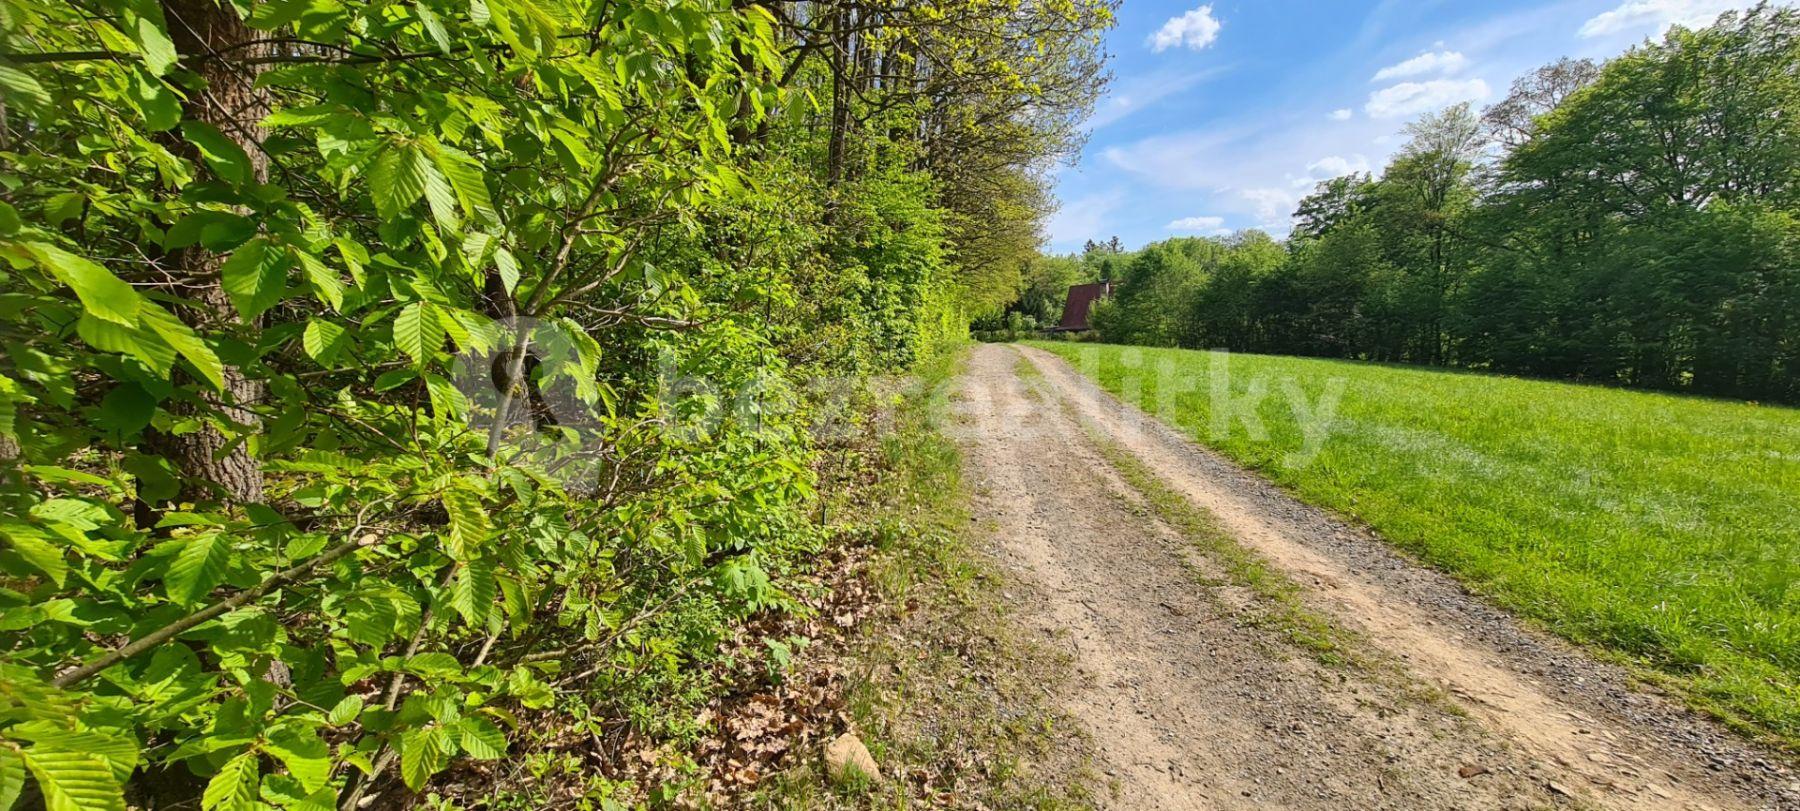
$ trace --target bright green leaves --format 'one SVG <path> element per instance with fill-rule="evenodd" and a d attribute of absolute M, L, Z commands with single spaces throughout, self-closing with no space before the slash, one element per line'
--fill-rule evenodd
<path fill-rule="evenodd" d="M 19 522 L 7 521 L 0 524 L 0 537 L 4 537 L 14 552 L 33 569 L 47 577 L 60 588 L 64 585 L 68 570 L 68 565 L 61 548 L 52 541 L 49 535 L 33 526 Z"/>
<path fill-rule="evenodd" d="M 365 700 L 360 696 L 353 695 L 346 697 L 333 706 L 327 715 L 326 722 L 333 726 L 347 726 L 359 718 L 365 706 Z"/>
<path fill-rule="evenodd" d="M 223 365 L 215 353 L 199 337 L 194 330 L 98 264 L 46 243 L 22 243 L 18 248 L 73 291 L 84 308 L 77 333 L 95 349 L 132 355 L 161 376 L 167 376 L 174 359 L 178 354 L 215 388 L 223 387 Z"/>
<path fill-rule="evenodd" d="M 469 756 L 486 761 L 503 757 L 507 748 L 507 743 L 503 732 L 485 719 L 474 717 L 464 718 L 458 725 L 459 739 L 462 748 Z"/>
<path fill-rule="evenodd" d="M 41 681 L 31 669 L 0 664 L 0 718 L 11 725 L 0 728 L 0 809 L 9 809 L 21 794 L 27 772 L 35 782 L 49 811 L 124 811 L 122 785 L 136 769 L 141 758 L 136 740 L 126 736 L 82 726 L 72 696 Z"/>
<path fill-rule="evenodd" d="M 402 735 L 399 741 L 401 776 L 408 787 L 416 791 L 422 788 L 428 779 L 445 768 L 456 753 L 457 743 L 444 726 L 435 724 L 427 727 L 409 730 Z"/>
<path fill-rule="evenodd" d="M 163 76 L 177 63 L 179 55 L 168 34 L 159 3 L 148 0 L 124 0 L 121 21 L 126 34 L 137 45 L 145 66 L 153 76 Z"/>
<path fill-rule="evenodd" d="M 168 597 L 179 604 L 191 605 L 199 602 L 224 580 L 231 553 L 231 546 L 228 532 L 204 531 L 187 538 L 170 564 L 164 578 L 165 589 Z"/>
<path fill-rule="evenodd" d="M 206 785 L 201 801 L 203 811 L 254 811 L 257 807 L 257 798 L 261 781 L 260 766 L 257 753 L 253 750 L 244 752 L 227 761 Z"/>
<path fill-rule="evenodd" d="M 412 144 L 388 146 L 375 158 L 367 177 L 377 212 L 384 219 L 398 217 L 409 209 L 426 191 L 428 173 L 437 173 L 422 149 Z"/>
<path fill-rule="evenodd" d="M 465 561 L 471 559 L 472 551 L 484 544 L 493 530 L 477 490 L 467 484 L 459 484 L 444 492 L 441 499 L 449 520 L 448 546 L 446 551 L 454 558 Z"/>
<path fill-rule="evenodd" d="M 179 123 L 182 113 L 180 100 L 172 89 L 148 71 L 139 70 L 132 73 L 131 99 L 144 117 L 147 128 L 153 131 L 162 131 L 174 128 Z"/>
<path fill-rule="evenodd" d="M 486 224 L 497 224 L 499 219 L 491 199 L 483 169 L 475 160 L 466 154 L 445 146 L 438 146 L 435 150 L 437 167 L 447 179 L 466 215 L 473 219 Z"/>
<path fill-rule="evenodd" d="M 64 284 L 74 291 L 89 315 L 121 325 L 131 327 L 137 325 L 139 308 L 142 297 L 131 287 L 100 265 L 51 245 L 40 243 L 29 243 L 23 246 L 38 262 Z"/>
<path fill-rule="evenodd" d="M 305 792 L 310 793 L 325 787 L 329 780 L 332 766 L 331 749 L 313 730 L 297 724 L 290 724 L 271 731 L 263 748 L 285 766 L 289 775 L 299 782 Z"/>
<path fill-rule="evenodd" d="M 183 357 L 207 381 L 216 389 L 223 388 L 223 365 L 215 353 L 203 342 L 195 331 L 166 310 L 152 303 L 146 302 L 140 307 L 140 322 L 144 329 L 159 338 Z"/>
<path fill-rule="evenodd" d="M 241 145 L 210 124 L 194 120 L 181 121 L 180 129 L 186 140 L 199 150 L 203 160 L 216 176 L 230 184 L 242 186 L 255 180 L 254 168 L 250 158 Z"/>
<path fill-rule="evenodd" d="M 253 320 L 280 302 L 285 289 L 288 253 L 273 246 L 267 238 L 259 236 L 248 241 L 231 254 L 221 267 L 221 284 L 239 313 L 246 321 Z"/>
<path fill-rule="evenodd" d="M 299 263 L 316 298 L 336 311 L 341 311 L 344 305 L 345 285 L 337 273 L 314 255 L 304 250 L 292 249 L 293 258 Z"/>
<path fill-rule="evenodd" d="M 438 306 L 428 301 L 417 301 L 405 306 L 396 317 L 393 326 L 393 335 L 396 346 L 418 364 L 423 365 L 442 347 L 447 332 L 440 319 Z"/>
<path fill-rule="evenodd" d="M 452 605 L 465 622 L 474 627 L 484 627 L 498 597 L 498 586 L 494 564 L 491 558 L 481 557 L 469 561 L 459 567 L 452 585 Z"/>
<path fill-rule="evenodd" d="M 350 343 L 348 331 L 343 327 L 331 321 L 321 318 L 313 318 L 307 323 L 302 338 L 303 349 L 310 357 L 322 366 L 332 367 Z"/>
<path fill-rule="evenodd" d="M 22 791 L 25 779 L 26 767 L 23 755 L 18 751 L 0 742 L 0 810 L 12 809 Z"/>
<path fill-rule="evenodd" d="M 414 142 L 389 144 L 378 154 L 368 172 L 368 179 L 378 213 L 384 218 L 395 217 L 407 211 L 423 197 L 435 222 L 442 228 L 452 230 L 461 227 L 461 214 L 485 224 L 498 224 L 498 218 L 482 168 L 474 159 L 461 151 L 438 144 L 435 140 L 422 139 Z"/>
<path fill-rule="evenodd" d="M 31 109 L 42 110 L 50 107 L 53 101 L 47 90 L 31 75 L 10 65 L 0 64 L 0 88 L 9 101 Z"/>
<path fill-rule="evenodd" d="M 24 752 L 23 758 L 43 795 L 47 811 L 125 811 L 121 781 L 115 776 L 111 763 L 103 757 L 94 753 L 46 747 L 41 743 Z"/>

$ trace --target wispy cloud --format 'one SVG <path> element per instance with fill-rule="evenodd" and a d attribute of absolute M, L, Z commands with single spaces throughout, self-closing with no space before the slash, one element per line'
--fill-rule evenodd
<path fill-rule="evenodd" d="M 1301 197 L 1291 189 L 1271 188 L 1245 188 L 1238 193 L 1241 198 L 1251 204 L 1258 220 L 1258 226 L 1264 230 L 1279 236 L 1283 236 L 1292 228 L 1291 217 Z"/>
<path fill-rule="evenodd" d="M 1434 51 L 1424 53 L 1396 64 L 1381 68 L 1370 80 L 1378 82 L 1392 79 L 1431 75 L 1442 75 L 1454 73 L 1462 69 L 1467 63 L 1465 56 L 1458 51 Z"/>
<path fill-rule="evenodd" d="M 1230 233 L 1230 229 L 1223 228 L 1224 218 L 1217 216 L 1191 216 L 1175 220 L 1167 224 L 1165 229 L 1172 231 L 1204 233 L 1214 235 L 1221 235 Z"/>
<path fill-rule="evenodd" d="M 1489 88 L 1486 82 L 1479 78 L 1464 80 L 1441 79 L 1419 82 L 1404 82 L 1372 92 L 1364 106 L 1365 113 L 1374 118 L 1409 117 L 1436 110 L 1462 101 L 1481 101 L 1489 96 Z"/>
<path fill-rule="evenodd" d="M 1063 203 L 1049 221 L 1046 229 L 1053 246 L 1073 246 L 1090 239 L 1099 239 L 1110 235 L 1111 214 L 1123 204 L 1125 197 L 1122 191 L 1114 189 L 1083 196 Z"/>
<path fill-rule="evenodd" d="M 1225 65 L 1204 70 L 1181 73 L 1162 71 L 1116 80 L 1108 97 L 1097 105 L 1095 111 L 1083 125 L 1087 129 L 1098 130 L 1140 111 L 1154 106 L 1165 98 L 1181 93 L 1231 70 L 1233 66 Z"/>
<path fill-rule="evenodd" d="M 1305 174 L 1292 180 L 1292 185 L 1303 188 L 1309 188 L 1321 181 L 1353 173 L 1361 173 L 1371 171 L 1368 159 L 1363 154 L 1353 154 L 1347 157 L 1339 155 L 1329 155 L 1307 165 Z"/>
<path fill-rule="evenodd" d="M 1751 5 L 1740 0 L 1627 0 L 1616 7 L 1587 20 L 1578 31 L 1579 37 L 1592 38 L 1627 32 L 1643 32 L 1660 33 L 1675 25 L 1693 28 L 1707 26 L 1725 11 Z"/>
<path fill-rule="evenodd" d="M 1348 108 L 1341 108 L 1330 112 L 1329 119 L 1336 121 L 1345 121 L 1350 119 L 1353 115 L 1353 111 Z"/>
<path fill-rule="evenodd" d="M 1213 15 L 1211 4 L 1201 6 L 1176 17 L 1170 18 L 1148 40 L 1148 44 L 1155 53 L 1179 46 L 1194 50 L 1204 49 L 1216 40 L 1222 25 Z"/>

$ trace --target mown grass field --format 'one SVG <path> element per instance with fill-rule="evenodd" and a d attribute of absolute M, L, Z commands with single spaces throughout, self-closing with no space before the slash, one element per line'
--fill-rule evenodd
<path fill-rule="evenodd" d="M 1318 359 L 1040 342 L 1109 389 L 1312 502 L 1361 520 L 1403 548 L 1568 638 L 1629 657 L 1700 705 L 1747 729 L 1771 735 L 1790 749 L 1800 749 L 1800 409 L 1465 373 Z M 1341 386 L 1334 420 L 1311 423 L 1318 452 L 1305 459 L 1306 414 L 1317 412 L 1323 393 Z M 1269 393 L 1254 406 L 1263 434 L 1255 437 L 1239 402 L 1256 385 Z M 1221 432 L 1216 414 L 1232 417 Z M 1297 390 L 1306 407 L 1291 406 Z"/>

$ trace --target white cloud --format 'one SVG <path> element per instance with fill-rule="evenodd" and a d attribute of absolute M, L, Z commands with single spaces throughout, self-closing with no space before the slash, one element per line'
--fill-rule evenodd
<path fill-rule="evenodd" d="M 1165 226 L 1167 230 L 1176 231 L 1205 233 L 1215 235 L 1222 235 L 1230 233 L 1230 229 L 1223 227 L 1225 218 L 1217 216 L 1192 216 L 1178 219 L 1171 222 Z"/>
<path fill-rule="evenodd" d="M 1489 95 L 1488 85 L 1481 79 L 1458 80 L 1438 79 L 1422 82 L 1403 82 L 1371 93 L 1363 109 L 1373 118 L 1408 117 L 1435 110 L 1463 101 L 1481 101 Z"/>
<path fill-rule="evenodd" d="M 1583 38 L 1594 38 L 1622 32 L 1650 31 L 1658 34 L 1676 24 L 1692 28 L 1703 27 L 1711 23 L 1723 12 L 1749 5 L 1741 0 L 1626 0 L 1619 5 L 1586 21 L 1577 32 Z"/>
<path fill-rule="evenodd" d="M 1110 215 L 1124 203 L 1124 193 L 1118 189 L 1083 196 L 1063 203 L 1051 217 L 1046 228 L 1052 243 L 1059 246 L 1073 246 L 1090 239 L 1100 239 L 1110 236 Z"/>
<path fill-rule="evenodd" d="M 1348 108 L 1341 108 L 1330 112 L 1329 119 L 1336 121 L 1342 121 L 1349 120 L 1353 115 L 1353 111 Z"/>
<path fill-rule="evenodd" d="M 1392 79 L 1431 75 L 1442 75 L 1454 73 L 1466 65 L 1467 61 L 1462 53 L 1454 51 L 1437 51 L 1424 53 L 1399 63 L 1382 68 L 1370 80 L 1378 82 Z"/>
<path fill-rule="evenodd" d="M 1204 49 L 1216 40 L 1222 24 L 1212 15 L 1212 5 L 1203 5 L 1180 16 L 1171 18 L 1147 40 L 1152 50 L 1159 53 L 1169 48 L 1180 46 L 1195 50 Z"/>
<path fill-rule="evenodd" d="M 1321 181 L 1353 173 L 1369 172 L 1370 168 L 1367 158 L 1360 154 L 1354 154 L 1348 157 L 1337 155 L 1330 155 L 1308 164 L 1304 175 L 1293 179 L 1292 183 L 1295 187 L 1310 188 Z"/>
<path fill-rule="evenodd" d="M 1083 129 L 1098 130 L 1160 102 L 1165 98 L 1183 92 L 1230 71 L 1229 65 L 1190 72 L 1158 71 L 1120 79 L 1114 82 L 1115 92 L 1097 105 L 1093 113 L 1083 125 Z"/>
<path fill-rule="evenodd" d="M 1259 222 L 1259 227 L 1272 232 L 1284 233 L 1291 228 L 1291 216 L 1299 201 L 1299 195 L 1289 189 L 1273 188 L 1250 188 L 1239 191 L 1239 196 L 1252 205 Z"/>

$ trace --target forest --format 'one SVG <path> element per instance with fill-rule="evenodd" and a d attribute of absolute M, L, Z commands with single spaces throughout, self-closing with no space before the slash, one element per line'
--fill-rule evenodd
<path fill-rule="evenodd" d="M 859 406 L 870 379 L 927 363 L 1018 294 L 1047 202 L 1045 169 L 1070 150 L 1105 78 L 1100 38 L 1113 19 L 1107 0 L 860 3 L 841 0 L 0 0 L 0 701 L 0 807 L 359 808 L 489 779 L 472 762 L 566 763 L 591 807 L 623 807 L 670 788 L 606 776 L 625 739 L 693 740 L 696 709 L 722 688 L 708 678 L 734 629 L 752 615 L 798 609 L 791 582 L 839 532 L 821 511 L 819 419 Z M 594 743 L 570 761 L 554 747 L 568 735 Z"/>
<path fill-rule="evenodd" d="M 1481 111 L 1461 104 L 1409 124 L 1406 142 L 1379 176 L 1353 174 L 1325 181 L 1300 203 L 1285 241 L 1252 230 L 1221 238 L 1175 238 L 1128 253 L 1117 244 L 1091 244 L 1082 256 L 1034 259 L 1012 326 L 1056 323 L 1067 284 L 1108 276 L 1120 286 L 1092 315 L 1098 338 L 1108 342 L 1426 364 L 1769 401 L 1800 402 L 1800 73 L 1800 11 L 1763 5 L 1700 30 L 1676 29 L 1607 62 L 1563 59 L 1518 78 L 1505 98 Z"/>

